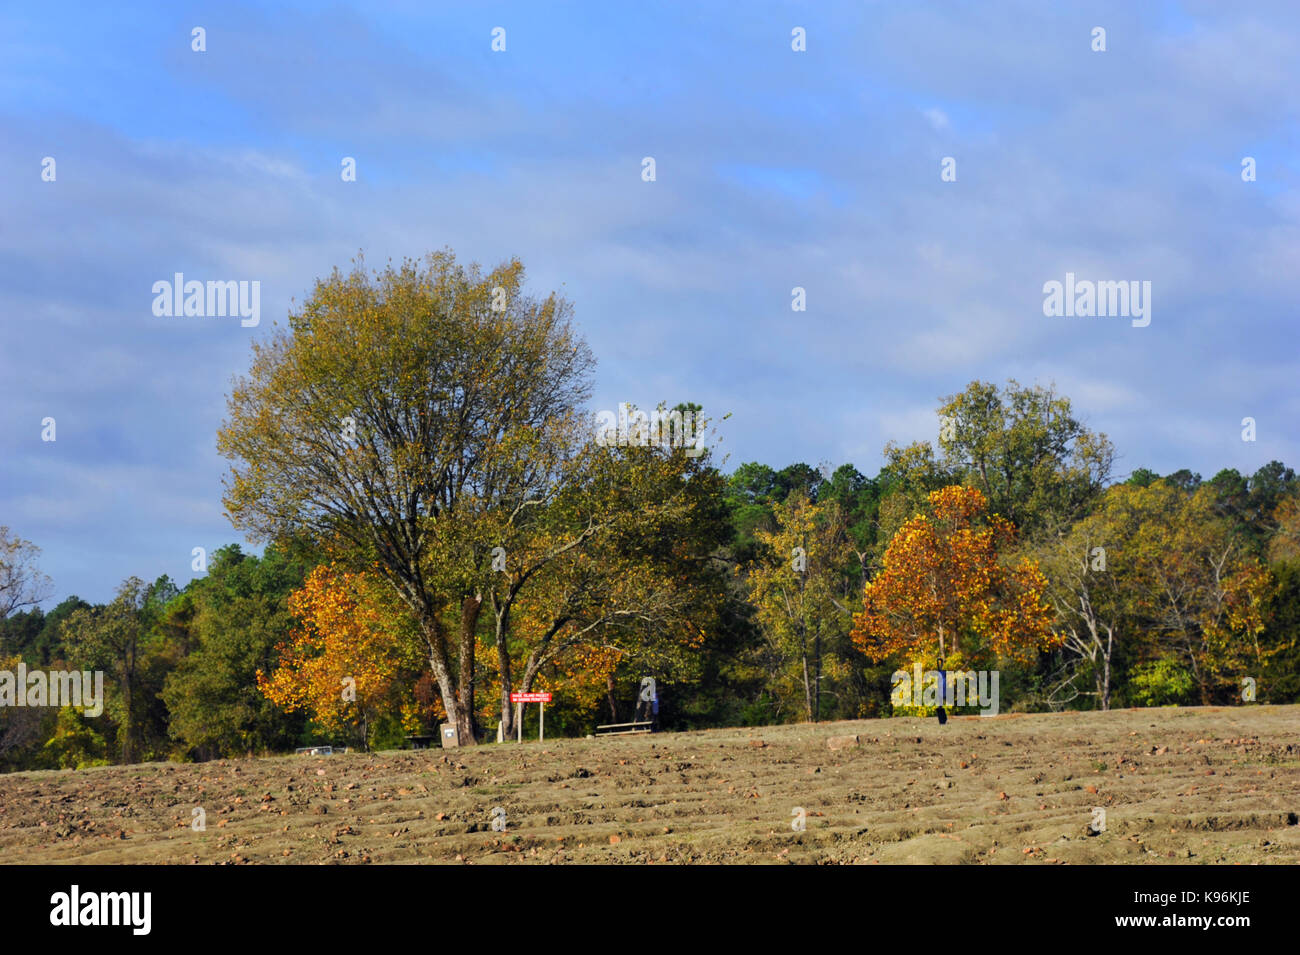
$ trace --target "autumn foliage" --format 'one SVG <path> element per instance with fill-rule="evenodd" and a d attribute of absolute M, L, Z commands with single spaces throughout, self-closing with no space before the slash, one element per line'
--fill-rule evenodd
<path fill-rule="evenodd" d="M 300 589 L 289 595 L 289 610 L 302 624 L 280 648 L 279 664 L 271 675 L 257 671 L 258 686 L 269 699 L 289 711 L 303 710 L 324 727 L 335 730 L 357 726 L 365 736 L 376 716 L 386 708 L 399 711 L 408 731 L 416 731 L 442 713 L 427 681 L 419 681 L 423 660 L 407 614 L 401 613 L 390 594 L 375 577 L 344 571 L 331 564 L 315 567 Z"/>
<path fill-rule="evenodd" d="M 1043 598 L 1046 582 L 1035 564 L 1025 559 L 1008 568 L 999 557 L 1015 540 L 1015 528 L 1000 516 L 988 515 L 985 495 L 971 487 L 949 486 L 928 494 L 928 511 L 914 515 L 895 533 L 885 553 L 883 570 L 865 585 L 862 610 L 855 616 L 851 639 L 874 662 L 899 657 L 922 661 L 963 659 L 967 663 L 996 656 L 1025 661 L 1057 642 L 1050 629 L 1051 613 Z"/>

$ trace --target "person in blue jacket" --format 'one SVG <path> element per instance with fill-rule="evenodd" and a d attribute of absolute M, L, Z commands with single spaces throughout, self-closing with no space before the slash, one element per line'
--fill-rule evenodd
<path fill-rule="evenodd" d="M 946 672 L 943 668 L 943 661 L 941 658 L 938 665 L 938 698 L 937 717 L 940 725 L 946 724 L 947 720 L 947 716 L 944 704 L 948 702 L 947 691 L 947 677 Z"/>

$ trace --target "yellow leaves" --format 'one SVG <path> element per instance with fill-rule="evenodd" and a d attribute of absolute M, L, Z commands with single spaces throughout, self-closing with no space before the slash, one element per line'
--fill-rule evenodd
<path fill-rule="evenodd" d="M 280 651 L 279 665 L 269 677 L 258 671 L 258 686 L 268 698 L 289 711 L 302 709 L 327 726 L 339 727 L 360 708 L 367 708 L 393 695 L 399 687 L 399 676 L 419 665 L 418 657 L 401 624 L 400 615 L 370 575 L 345 572 L 330 564 L 315 567 L 301 588 L 290 595 L 287 606 L 302 625 Z"/>
<path fill-rule="evenodd" d="M 887 547 L 882 571 L 864 587 L 863 610 L 855 616 L 851 638 L 873 660 L 880 661 L 900 653 L 919 655 L 942 640 L 944 653 L 964 648 L 968 656 L 978 649 L 1025 659 L 1056 641 L 1049 628 L 1050 617 L 1044 594 L 1047 582 L 1035 565 L 1028 561 L 1009 571 L 998 562 L 999 549 L 1015 539 L 1012 525 L 996 516 L 986 517 L 987 501 L 979 489 L 951 485 L 929 493 L 930 514 L 917 514 L 903 524 Z"/>
<path fill-rule="evenodd" d="M 968 525 L 978 516 L 983 514 L 987 508 L 987 502 L 982 492 L 975 488 L 958 485 L 952 485 L 930 492 L 928 500 L 936 522 L 945 524 Z"/>
<path fill-rule="evenodd" d="M 1207 640 L 1206 664 L 1225 671 L 1239 670 L 1260 661 L 1264 656 L 1255 638 L 1266 629 L 1265 610 L 1272 588 L 1272 577 L 1257 560 L 1252 560 L 1241 563 L 1225 582 L 1222 595 L 1222 607 L 1218 614 L 1206 614 L 1204 624 Z"/>

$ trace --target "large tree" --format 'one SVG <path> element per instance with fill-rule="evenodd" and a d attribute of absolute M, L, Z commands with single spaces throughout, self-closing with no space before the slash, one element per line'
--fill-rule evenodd
<path fill-rule="evenodd" d="M 538 300 L 523 293 L 524 267 L 515 259 L 485 274 L 475 265 L 464 267 L 446 251 L 370 274 L 360 262 L 348 275 L 335 271 L 267 342 L 255 344 L 250 372 L 235 383 L 217 445 L 232 464 L 224 502 L 233 524 L 263 538 L 304 532 L 357 570 L 373 567 L 408 607 L 418 626 L 447 712 L 464 743 L 474 742 L 475 633 L 483 605 L 481 548 L 491 546 L 475 528 L 476 515 L 524 506 L 552 484 L 571 446 L 575 418 L 589 391 L 590 351 L 571 325 L 571 305 L 554 294 Z"/>
<path fill-rule="evenodd" d="M 1143 490 L 1112 489 L 1109 494 L 1122 496 L 1139 517 L 1127 560 L 1142 582 L 1139 606 L 1149 638 L 1150 652 L 1175 661 L 1191 674 L 1201 704 L 1237 700 L 1241 677 L 1251 675 L 1265 664 L 1266 653 L 1259 641 L 1271 583 L 1267 573 L 1231 519 L 1218 511 L 1214 488 L 1208 483 L 1189 493 L 1160 481 Z"/>
<path fill-rule="evenodd" d="M 1088 516 L 1057 541 L 1043 544 L 1039 552 L 1051 584 L 1047 592 L 1057 614 L 1056 626 L 1070 658 L 1087 661 L 1094 674 L 1100 707 L 1109 707 L 1114 663 L 1122 655 L 1135 663 L 1129 678 L 1137 674 L 1145 681 L 1178 675 L 1203 703 L 1231 701 L 1237 695 L 1240 677 L 1260 674 L 1271 652 L 1259 642 L 1272 583 L 1234 519 L 1218 506 L 1220 488 L 1206 482 L 1192 492 L 1158 479 L 1144 486 L 1128 483 L 1111 486 Z"/>
<path fill-rule="evenodd" d="M 1087 428 L 1074 414 L 1069 399 L 1044 386 L 1023 387 L 1013 380 L 1000 390 L 991 383 L 974 381 L 961 393 L 947 397 L 939 409 L 940 423 L 939 444 L 943 451 L 945 468 L 982 491 L 992 512 L 1013 521 L 1024 538 L 1060 530 L 1084 515 L 1107 484 L 1115 452 L 1108 438 Z"/>
<path fill-rule="evenodd" d="M 1143 486 L 1125 483 L 1104 497 L 1096 512 L 1076 523 L 1067 533 L 1041 545 L 1035 553 L 1049 583 L 1045 594 L 1056 615 L 1055 630 L 1063 638 L 1064 672 L 1048 697 L 1067 704 L 1079 695 L 1095 695 L 1100 710 L 1109 710 L 1114 684 L 1113 675 L 1116 658 L 1134 636 L 1139 588 L 1145 585 L 1127 563 L 1131 543 L 1139 528 L 1134 511 L 1125 505 L 1129 495 Z M 1094 685 L 1092 690 L 1080 689 L 1075 681 L 1083 676 L 1089 670 Z"/>
<path fill-rule="evenodd" d="M 895 534 L 886 551 L 883 570 L 864 587 L 862 611 L 855 616 L 852 638 L 872 661 L 903 655 L 917 662 L 991 662 L 998 656 L 1024 661 L 1059 642 L 1050 630 L 1050 609 L 1043 598 L 1046 582 L 1034 561 L 1023 558 L 1009 566 L 1004 555 L 1015 540 L 1015 529 L 1005 518 L 988 514 L 988 503 L 978 489 L 952 485 L 929 494 L 927 510 L 913 517 Z"/>
<path fill-rule="evenodd" d="M 514 724 L 507 699 L 517 671 L 520 690 L 529 691 L 544 667 L 577 652 L 663 677 L 687 671 L 727 599 L 718 553 L 730 537 L 721 476 L 708 464 L 708 453 L 688 454 L 685 449 L 658 446 L 604 447 L 589 443 L 574 460 L 564 482 L 529 523 L 501 528 L 505 564 L 488 585 L 493 612 L 502 701 L 502 721 L 508 732 Z M 511 628 L 516 614 L 523 626 Z"/>

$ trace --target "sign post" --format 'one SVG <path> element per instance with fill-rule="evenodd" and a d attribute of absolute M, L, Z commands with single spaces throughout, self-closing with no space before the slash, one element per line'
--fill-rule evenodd
<path fill-rule="evenodd" d="M 552 692 L 531 692 L 527 693 L 512 691 L 509 699 L 516 704 L 517 741 L 522 743 L 522 714 L 524 703 L 539 703 L 539 740 L 544 740 L 544 703 L 553 701 Z"/>

